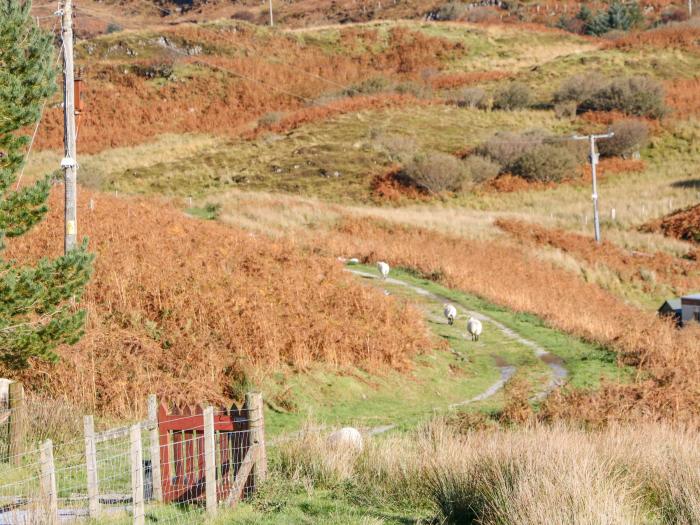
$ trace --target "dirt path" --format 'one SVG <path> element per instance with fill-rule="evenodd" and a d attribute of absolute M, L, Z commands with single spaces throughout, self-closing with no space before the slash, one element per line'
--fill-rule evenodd
<path fill-rule="evenodd" d="M 554 389 L 562 385 L 566 380 L 568 373 L 561 359 L 553 355 L 537 343 L 524 337 L 501 323 L 482 313 L 467 310 L 466 315 L 474 317 L 485 323 L 490 324 L 507 337 L 523 345 L 532 349 L 536 357 L 549 367 L 552 373 L 552 377 L 545 387 L 534 396 L 533 400 L 540 401 L 547 397 Z M 501 375 L 500 379 L 483 392 L 474 398 L 450 405 L 450 408 L 466 405 L 470 403 L 487 399 L 499 391 L 516 371 L 515 367 L 502 364 L 499 368 Z M 429 299 L 439 306 L 452 301 L 447 298 L 401 280 L 389 277 L 385 282 L 409 288 L 417 294 Z M 360 277 L 378 280 L 376 275 L 357 269 L 348 268 L 348 271 Z M 431 315 L 434 320 L 443 320 L 441 318 Z"/>

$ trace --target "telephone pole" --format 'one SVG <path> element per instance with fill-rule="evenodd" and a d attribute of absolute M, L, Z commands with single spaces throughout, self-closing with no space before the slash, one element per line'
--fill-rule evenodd
<path fill-rule="evenodd" d="M 272 0 L 269 0 L 269 5 L 270 23 L 270 27 L 274 27 L 273 12 Z"/>
<path fill-rule="evenodd" d="M 598 163 L 598 153 L 596 152 L 595 141 L 599 139 L 605 139 L 610 138 L 615 135 L 612 131 L 606 134 L 593 134 L 586 136 L 572 136 L 573 140 L 585 140 L 589 141 L 590 147 L 589 160 L 590 160 L 592 175 L 592 196 L 594 212 L 594 223 L 595 239 L 596 243 L 600 243 L 601 238 L 598 205 L 597 180 L 596 167 Z"/>
<path fill-rule="evenodd" d="M 62 12 L 63 67 L 64 77 L 63 95 L 64 105 L 64 157 L 60 164 L 64 170 L 65 192 L 64 225 L 64 254 L 75 248 L 77 236 L 77 172 L 76 149 L 75 102 L 74 78 L 73 43 L 72 12 L 72 0 L 65 0 Z"/>

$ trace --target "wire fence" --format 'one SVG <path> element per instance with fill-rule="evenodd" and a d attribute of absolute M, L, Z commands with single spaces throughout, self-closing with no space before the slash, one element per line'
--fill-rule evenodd
<path fill-rule="evenodd" d="M 84 416 L 84 438 L 55 444 L 48 440 L 15 456 L 5 455 L 0 464 L 0 525 L 79 523 L 102 521 L 121 524 L 155 522 L 169 524 L 187 524 L 198 523 L 226 508 L 232 508 L 241 500 L 251 495 L 266 475 L 266 462 L 262 400 L 260 394 L 247 394 L 244 407 L 189 407 L 169 413 L 164 404 L 156 408 L 155 396 L 149 397 L 149 418 L 130 426 L 95 432 L 92 416 Z"/>

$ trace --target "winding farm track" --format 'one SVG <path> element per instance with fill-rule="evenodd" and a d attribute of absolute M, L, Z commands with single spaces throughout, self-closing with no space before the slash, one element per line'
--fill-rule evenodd
<path fill-rule="evenodd" d="M 533 350 L 535 356 L 551 369 L 552 377 L 544 387 L 532 399 L 539 402 L 544 399 L 555 389 L 563 384 L 568 376 L 568 372 L 561 359 L 553 355 L 537 343 L 524 337 L 507 326 L 484 314 L 473 311 L 466 311 L 466 314 L 474 317 L 485 323 L 490 324 L 507 337 Z M 501 377 L 485 391 L 471 399 L 450 405 L 449 408 L 454 408 L 487 399 L 499 391 L 516 371 L 515 366 L 499 365 Z M 409 288 L 414 292 L 430 300 L 438 306 L 451 301 L 447 298 L 439 295 L 420 287 L 401 280 L 389 277 L 384 281 L 392 284 Z M 365 278 L 379 280 L 376 275 L 360 270 L 350 268 L 346 269 L 355 275 Z"/>

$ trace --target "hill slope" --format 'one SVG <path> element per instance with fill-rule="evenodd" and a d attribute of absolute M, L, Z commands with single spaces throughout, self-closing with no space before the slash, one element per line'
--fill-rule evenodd
<path fill-rule="evenodd" d="M 174 402 L 217 401 L 235 398 L 249 381 L 289 369 L 302 370 L 318 362 L 336 367 L 357 366 L 375 372 L 392 369 L 406 371 L 411 367 L 411 357 L 430 346 L 420 314 L 389 297 L 356 283 L 333 258 L 303 254 L 291 242 L 270 240 L 212 222 L 191 219 L 171 207 L 154 201 L 119 199 L 104 194 L 80 192 L 79 211 L 81 231 L 92 239 L 91 247 L 97 254 L 95 273 L 84 300 L 89 314 L 86 337 L 74 347 L 60 350 L 61 360 L 56 366 L 37 364 L 25 374 L 25 380 L 35 389 L 110 413 L 127 414 L 140 409 L 147 393 L 155 391 Z M 53 193 L 50 217 L 28 235 L 9 244 L 6 257 L 26 261 L 59 253 L 63 244 L 60 195 Z"/>

